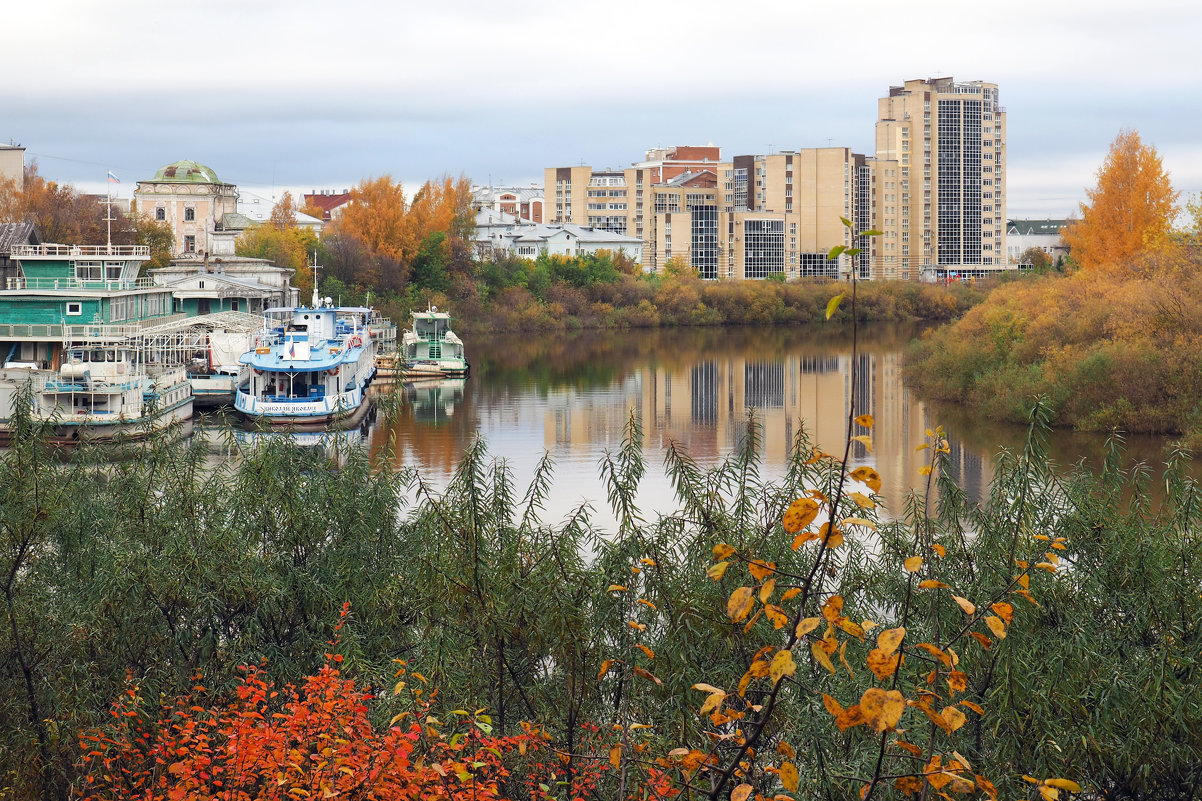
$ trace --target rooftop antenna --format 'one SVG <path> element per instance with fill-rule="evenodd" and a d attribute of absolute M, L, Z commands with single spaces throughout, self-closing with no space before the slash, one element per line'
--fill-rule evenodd
<path fill-rule="evenodd" d="M 111 170 L 107 170 L 106 181 L 106 253 L 112 254 L 111 244 L 112 200 L 112 183 L 119 183 L 119 180 Z"/>

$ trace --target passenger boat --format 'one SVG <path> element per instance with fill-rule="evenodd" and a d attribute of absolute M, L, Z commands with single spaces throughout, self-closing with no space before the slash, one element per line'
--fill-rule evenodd
<path fill-rule="evenodd" d="M 372 311 L 365 307 L 335 307 L 329 297 L 322 302 L 314 292 L 313 306 L 265 310 L 266 327 L 255 337 L 254 346 L 239 358 L 239 362 L 252 368 L 248 380 L 237 388 L 234 409 L 250 420 L 261 420 L 272 425 L 349 427 L 358 424 L 371 406 L 366 390 L 375 375 L 375 344 L 368 324 Z"/>
<path fill-rule="evenodd" d="M 400 349 L 401 371 L 406 378 L 430 378 L 464 376 L 468 374 L 470 366 L 466 359 L 463 342 L 450 328 L 450 314 L 438 311 L 437 306 L 430 306 L 425 312 L 411 312 L 413 327 L 403 335 Z"/>
<path fill-rule="evenodd" d="M 15 370 L 6 370 L 0 381 L 0 394 L 10 393 L 8 407 L 16 397 L 19 385 L 28 380 L 31 417 L 33 421 L 49 422 L 48 443 L 67 445 L 111 441 L 122 438 L 139 439 L 173 424 L 190 421 L 193 404 L 192 388 L 183 367 L 148 366 L 140 361 L 136 352 L 124 346 L 95 345 L 68 348 L 64 361 L 56 372 L 24 368 L 18 377 Z M 11 421 L 0 421 L 0 441 L 8 440 L 12 434 Z"/>

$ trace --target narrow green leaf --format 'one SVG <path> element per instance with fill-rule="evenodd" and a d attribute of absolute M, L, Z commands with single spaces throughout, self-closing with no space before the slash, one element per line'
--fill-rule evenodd
<path fill-rule="evenodd" d="M 857 255 L 862 252 L 862 248 L 850 248 L 845 251 L 844 254 L 850 257 Z"/>
<path fill-rule="evenodd" d="M 840 245 L 832 248 L 827 257 L 829 260 L 833 260 L 845 251 L 847 250 L 846 246 Z"/>
<path fill-rule="evenodd" d="M 860 232 L 859 236 L 878 236 L 882 235 L 882 232 L 878 230 L 872 229 L 872 230 Z"/>
<path fill-rule="evenodd" d="M 840 221 L 847 227 L 853 227 L 851 222 L 848 218 L 840 216 Z"/>

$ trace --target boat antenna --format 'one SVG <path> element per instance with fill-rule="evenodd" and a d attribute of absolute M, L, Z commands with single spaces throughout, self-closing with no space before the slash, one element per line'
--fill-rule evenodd
<path fill-rule="evenodd" d="M 312 307 L 315 309 L 320 306 L 320 300 L 318 292 L 318 286 L 317 273 L 319 266 L 317 263 L 317 253 L 315 249 L 313 252 L 313 262 L 311 266 L 313 273 L 313 294 Z"/>

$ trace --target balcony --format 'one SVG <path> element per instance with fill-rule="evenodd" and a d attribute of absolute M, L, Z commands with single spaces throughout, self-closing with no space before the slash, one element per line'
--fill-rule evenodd
<path fill-rule="evenodd" d="M 76 292 L 85 291 L 100 291 L 104 292 L 137 290 L 156 287 L 151 277 L 141 277 L 129 280 L 96 280 L 72 278 L 37 278 L 11 277 L 6 279 L 5 290 L 51 290 Z"/>

